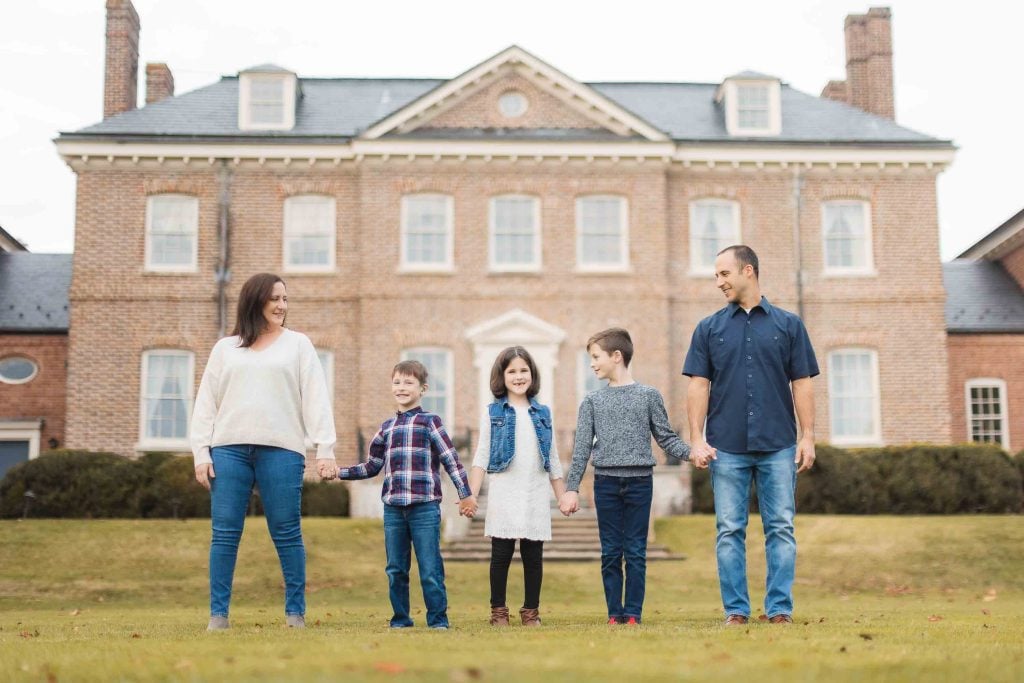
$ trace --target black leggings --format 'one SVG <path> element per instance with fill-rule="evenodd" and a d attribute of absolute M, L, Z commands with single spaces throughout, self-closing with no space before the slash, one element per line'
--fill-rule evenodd
<path fill-rule="evenodd" d="M 508 574 L 515 548 L 516 539 L 492 538 L 490 567 L 491 607 L 499 607 L 506 606 L 506 594 Z M 543 541 L 519 539 L 524 572 L 525 595 L 523 607 L 527 609 L 538 609 L 543 573 Z"/>

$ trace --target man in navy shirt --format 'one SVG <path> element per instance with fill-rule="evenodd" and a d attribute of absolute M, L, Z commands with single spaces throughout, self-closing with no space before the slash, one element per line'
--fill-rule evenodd
<path fill-rule="evenodd" d="M 751 482 L 755 482 L 766 540 L 767 572 L 765 614 L 772 623 L 792 623 L 792 592 L 796 555 L 794 528 L 796 475 L 814 465 L 814 411 L 812 378 L 820 373 L 807 331 L 798 316 L 770 304 L 760 293 L 758 257 L 747 245 L 733 245 L 719 252 L 715 264 L 716 286 L 723 292 L 729 305 L 697 324 L 682 372 L 691 378 L 687 398 L 693 465 L 702 468 L 710 466 L 717 524 L 716 552 L 726 625 L 743 625 L 750 619 L 750 604 L 747 585 L 745 545 Z M 802 431 L 798 442 L 794 409 Z"/>

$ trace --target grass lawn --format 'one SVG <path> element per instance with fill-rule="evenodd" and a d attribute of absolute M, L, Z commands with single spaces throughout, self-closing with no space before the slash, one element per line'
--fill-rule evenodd
<path fill-rule="evenodd" d="M 386 626 L 389 615 L 381 524 L 362 520 L 308 519 L 304 525 L 308 556 L 307 631 L 285 629 L 280 571 L 262 519 L 250 519 L 236 575 L 230 632 L 206 634 L 208 521 L 2 521 L 0 530 L 0 681 L 130 680 L 436 680 L 447 681 L 620 680 L 768 680 L 811 681 L 1024 680 L 1024 516 L 901 517 L 799 516 L 795 625 L 786 628 L 753 622 L 748 628 L 723 629 L 714 558 L 714 521 L 706 515 L 659 521 L 657 540 L 690 557 L 687 561 L 650 564 L 643 627 L 606 627 L 598 563 L 547 563 L 541 609 L 544 627 L 529 631 L 519 627 L 498 631 L 489 628 L 487 565 L 449 563 L 450 632 L 425 630 L 418 584 L 412 587 L 418 628 L 392 632 Z M 763 536 L 751 525 L 749 569 L 755 611 L 763 598 Z M 513 567 L 509 598 L 514 613 L 522 590 L 521 569 Z"/>

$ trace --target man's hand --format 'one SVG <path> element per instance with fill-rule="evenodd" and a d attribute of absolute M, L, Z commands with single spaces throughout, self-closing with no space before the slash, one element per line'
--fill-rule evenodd
<path fill-rule="evenodd" d="M 474 517 L 478 508 L 477 498 L 473 495 L 467 496 L 469 497 L 464 498 L 459 501 L 459 514 L 470 518 Z"/>
<path fill-rule="evenodd" d="M 317 459 L 318 474 L 322 480 L 332 480 L 337 477 L 338 471 L 336 461 L 328 459 Z"/>
<path fill-rule="evenodd" d="M 563 515 L 569 516 L 579 510 L 578 491 L 566 491 L 559 500 L 559 508 Z"/>
<path fill-rule="evenodd" d="M 195 467 L 195 477 L 198 483 L 209 491 L 211 487 L 211 483 L 210 480 L 216 477 L 212 463 L 205 463 Z"/>
<path fill-rule="evenodd" d="M 808 470 L 812 468 L 816 459 L 815 448 L 813 437 L 809 436 L 804 436 L 798 443 L 794 462 L 799 465 L 797 472 L 800 473 Z"/>
<path fill-rule="evenodd" d="M 709 465 L 710 461 L 717 459 L 716 449 L 712 448 L 702 438 L 694 441 L 691 447 L 690 461 L 693 466 L 699 469 L 706 469 Z"/>

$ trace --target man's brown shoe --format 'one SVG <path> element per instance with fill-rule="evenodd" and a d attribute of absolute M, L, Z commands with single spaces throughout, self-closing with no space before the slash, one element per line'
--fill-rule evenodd
<path fill-rule="evenodd" d="M 769 622 L 772 624 L 792 624 L 793 622 L 791 616 L 786 614 L 779 614 L 769 618 Z"/>
<path fill-rule="evenodd" d="M 734 614 L 728 616 L 725 622 L 725 626 L 737 626 L 744 625 L 748 624 L 748 617 L 742 615 Z"/>
<path fill-rule="evenodd" d="M 541 622 L 538 609 L 533 609 L 521 608 L 519 612 L 523 626 L 540 626 Z"/>
<path fill-rule="evenodd" d="M 509 626 L 509 610 L 507 606 L 502 606 L 500 607 L 492 607 L 489 622 L 490 626 Z"/>

